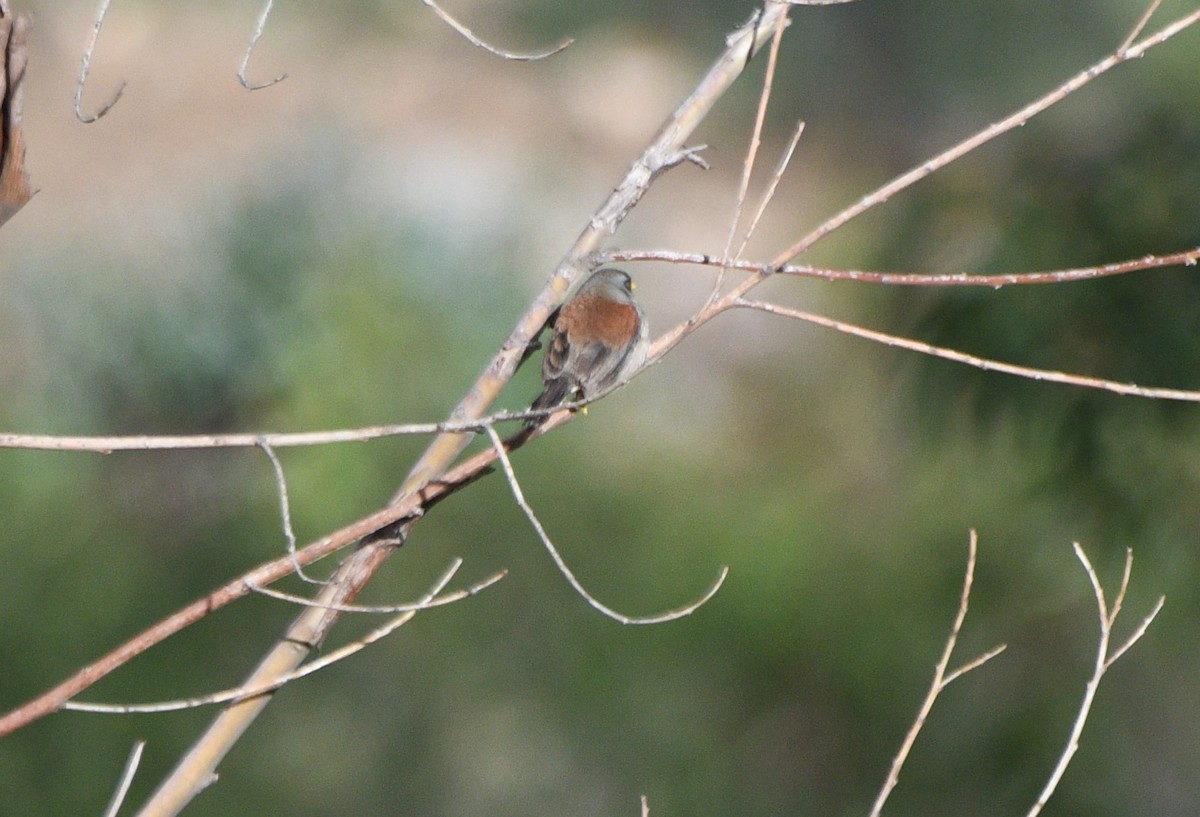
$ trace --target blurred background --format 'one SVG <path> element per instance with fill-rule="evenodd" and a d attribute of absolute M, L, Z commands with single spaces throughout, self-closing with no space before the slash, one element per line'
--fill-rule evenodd
<path fill-rule="evenodd" d="M 1079 751 L 1047 813 L 1193 815 L 1200 811 L 1199 407 L 1113 396 L 978 371 L 749 313 L 722 316 L 621 392 L 514 458 L 528 498 L 582 582 L 605 603 L 636 616 L 694 599 L 727 564 L 727 585 L 695 616 L 664 626 L 624 628 L 587 608 L 556 572 L 498 476 L 437 507 L 372 584 L 367 602 L 401 602 L 419 595 L 453 557 L 463 556 L 462 583 L 507 567 L 508 578 L 475 599 L 421 615 L 382 644 L 281 692 L 186 814 L 634 815 L 644 793 L 655 816 L 865 814 L 920 703 L 954 614 L 972 526 L 980 535 L 980 560 L 959 662 L 1003 642 L 1008 651 L 943 694 L 890 801 L 888 814 L 1012 815 L 1031 806 L 1067 739 L 1098 636 L 1094 597 L 1070 545 L 1081 541 L 1112 589 L 1127 547 L 1137 555 L 1123 636 L 1163 593 L 1168 603 L 1149 633 L 1107 676 Z M 125 95 L 103 120 L 86 127 L 72 115 L 73 88 L 96 2 L 13 0 L 37 15 L 24 103 L 29 170 L 38 193 L 0 235 L 0 429 L 65 434 L 310 430 L 441 419 L 471 383 L 598 204 L 753 7 L 745 2 L 460 0 L 448 8 L 487 40 L 520 51 L 576 38 L 568 51 L 538 64 L 503 62 L 464 42 L 418 3 L 277 4 L 248 72 L 253 82 L 288 73 L 271 89 L 247 93 L 235 77 L 259 4 L 114 2 L 97 47 L 83 108 L 93 112 L 125 81 Z M 896 271 L 993 273 L 1081 266 L 1185 249 L 1200 242 L 1200 30 L 1191 30 L 850 225 L 806 255 L 808 263 Z M 1130 0 L 868 1 L 796 11 L 785 41 L 761 164 L 770 169 L 797 119 L 808 123 L 795 159 L 749 255 L 764 260 L 870 189 L 1040 95 L 1115 48 L 1144 9 Z M 0 450 L 0 708 L 12 709 L 165 615 L 285 548 L 270 465 L 261 451 L 77 454 Z M 1162 386 L 1200 389 L 1200 285 L 1190 268 L 1064 286 L 944 291 L 778 279 L 763 291 L 778 301 L 1006 361 Z M 148 716 L 54 715 L 0 741 L 2 810 L 21 815 L 100 814 L 134 739 L 150 741 L 129 801 L 139 805 L 217 711 Z M 680 167 L 657 184 L 615 239 L 615 247 L 722 250 L 764 65 L 759 59 L 698 132 L 713 170 Z M 237 684 L 295 613 L 278 601 L 250 599 L 224 609 L 88 690 L 86 700 L 143 701 L 193 695 Z M 282 450 L 298 537 L 309 541 L 386 502 L 426 439 Z M 704 300 L 708 271 L 631 264 L 653 331 L 666 331 Z M 538 390 L 534 364 L 504 394 L 505 406 L 523 408 Z M 334 631 L 334 645 L 372 626 L 355 618 Z M 1195 6 L 1168 0 L 1154 20 L 1160 25 Z"/>

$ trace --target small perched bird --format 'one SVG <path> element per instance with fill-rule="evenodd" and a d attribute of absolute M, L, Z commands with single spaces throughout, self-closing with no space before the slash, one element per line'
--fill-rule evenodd
<path fill-rule="evenodd" d="M 648 329 L 643 312 L 632 296 L 633 284 L 629 275 L 621 270 L 609 268 L 594 272 L 560 309 L 553 323 L 553 333 L 545 352 L 542 367 L 543 391 L 532 404 L 532 410 L 551 408 L 569 398 L 586 399 L 622 381 L 645 361 Z M 537 426 L 545 417 L 535 417 L 526 422 L 527 427 Z"/>

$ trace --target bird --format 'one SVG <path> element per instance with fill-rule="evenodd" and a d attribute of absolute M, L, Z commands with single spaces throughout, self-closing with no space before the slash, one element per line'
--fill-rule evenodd
<path fill-rule="evenodd" d="M 557 406 L 569 398 L 587 399 L 624 380 L 646 360 L 648 328 L 643 311 L 633 297 L 634 283 L 626 272 L 612 268 L 597 270 L 581 284 L 574 295 L 562 305 L 552 320 L 553 331 L 542 361 L 543 392 L 532 402 L 531 410 L 541 410 Z M 526 420 L 526 428 L 537 427 L 545 418 L 541 416 Z"/>

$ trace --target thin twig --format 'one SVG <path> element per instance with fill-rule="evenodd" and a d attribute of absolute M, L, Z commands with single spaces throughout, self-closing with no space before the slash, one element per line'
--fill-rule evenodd
<path fill-rule="evenodd" d="M 1097 573 L 1079 543 L 1075 541 L 1073 548 L 1076 556 L 1084 568 L 1095 595 L 1100 632 L 1092 673 L 1089 679 L 1066 745 L 1035 803 L 1027 813 L 1027 817 L 1037 817 L 1055 791 L 1079 747 L 1081 736 L 1091 711 L 1100 682 L 1109 667 L 1143 635 L 1165 602 L 1165 597 L 1161 597 L 1128 640 L 1110 655 L 1112 630 L 1126 593 L 1132 566 L 1132 551 L 1127 550 L 1123 576 L 1117 595 L 1111 608 L 1107 605 L 1103 588 Z"/>
<path fill-rule="evenodd" d="M 575 590 L 589 605 L 606 616 L 622 624 L 633 625 L 654 624 L 677 620 L 693 613 L 714 596 L 728 575 L 728 566 L 722 567 L 714 584 L 696 600 L 682 607 L 652 616 L 642 617 L 631 617 L 609 608 L 589 593 L 581 584 L 567 565 L 524 496 L 503 442 L 494 428 L 489 426 L 486 430 L 516 502 L 528 520 L 559 570 Z"/>
<path fill-rule="evenodd" d="M 805 121 L 799 121 L 785 150 L 781 156 L 776 168 L 772 175 L 767 188 L 752 219 L 750 224 L 743 236 L 735 257 L 740 259 L 743 252 L 757 229 L 761 219 L 775 195 L 777 188 L 789 165 L 805 128 Z"/>
<path fill-rule="evenodd" d="M 569 38 L 550 50 L 543 52 L 529 53 L 525 54 L 504 50 L 491 45 L 480 38 L 469 29 L 446 12 L 433 0 L 421 0 L 429 8 L 441 19 L 472 44 L 485 50 L 494 55 L 508 60 L 519 61 L 534 61 L 544 59 L 560 52 L 573 44 L 574 40 Z"/>
<path fill-rule="evenodd" d="M 95 114 L 87 115 L 82 112 L 82 96 L 90 71 L 90 66 L 99 34 L 105 20 L 111 0 L 101 0 L 88 43 L 83 54 L 80 71 L 77 81 L 74 97 L 74 111 L 78 120 L 86 124 L 93 123 L 108 113 L 121 97 L 126 85 L 123 80 L 109 101 L 100 107 Z"/>
<path fill-rule="evenodd" d="M 285 555 L 260 565 L 167 616 L 80 669 L 58 684 L 19 706 L 0 715 L 0 738 L 58 710 L 62 705 L 141 653 L 260 587 L 292 573 L 292 560 Z M 406 519 L 417 519 L 432 505 L 461 489 L 489 471 L 496 454 L 487 448 L 445 473 L 440 480 L 404 501 L 375 512 L 308 544 L 297 552 L 297 559 L 304 565 L 311 564 L 359 540 L 367 534 Z"/>
<path fill-rule="evenodd" d="M 665 250 L 609 250 L 597 256 L 599 264 L 646 261 L 679 264 L 724 267 L 762 276 L 778 274 L 827 280 L 905 286 L 949 287 L 962 286 L 996 289 L 1013 286 L 1057 284 L 1091 280 L 1142 271 L 1180 266 L 1195 267 L 1200 259 L 1200 246 L 1183 251 L 1164 255 L 1148 255 L 1133 259 L 1086 267 L 1023 273 L 977 274 L 964 272 L 943 274 L 931 273 L 898 273 L 845 269 L 833 269 L 800 264 L 788 264 L 777 267 L 768 262 L 734 260 L 726 263 L 718 256 Z"/>
<path fill-rule="evenodd" d="M 1151 18 L 1160 5 L 1162 0 L 1152 0 L 1142 16 L 1135 25 L 1124 40 L 1120 44 L 1117 49 L 1118 54 L 1125 52 L 1128 47 L 1132 44 L 1145 28 Z"/>
<path fill-rule="evenodd" d="M 752 309 L 807 322 L 886 345 L 964 364 L 986 371 L 996 371 L 1037 381 L 1052 382 L 1111 392 L 1121 395 L 1189 402 L 1200 402 L 1200 391 L 1141 386 L 1134 384 L 1012 364 L 873 330 L 813 313 L 765 302 L 740 299 L 733 306 Z"/>
<path fill-rule="evenodd" d="M 788 14 L 778 16 L 774 30 L 750 141 L 745 154 L 742 173 L 735 199 L 734 213 L 731 219 L 722 258 L 723 262 L 715 279 L 706 305 L 715 301 L 719 296 L 724 280 L 726 264 L 738 257 L 746 244 L 744 240 L 736 253 L 731 250 L 740 224 L 748 191 L 761 141 L 761 136 L 772 91 L 783 34 L 789 23 Z"/>
<path fill-rule="evenodd" d="M 973 528 L 970 532 L 968 558 L 957 612 L 941 656 L 936 665 L 933 680 L 917 715 L 905 736 L 900 748 L 894 757 L 887 776 L 870 813 L 871 817 L 878 817 L 892 791 L 898 783 L 901 770 L 940 693 L 957 678 L 987 662 L 1005 649 L 1005 644 L 995 647 L 948 674 L 947 669 L 968 611 L 977 555 L 977 533 Z"/>
<path fill-rule="evenodd" d="M 438 596 L 449 582 L 462 564 L 462 559 L 456 559 L 419 601 L 385 624 L 371 631 L 365 636 L 328 653 L 321 658 L 308 663 L 297 669 L 266 684 L 251 687 L 245 685 L 201 696 L 144 704 L 115 704 L 69 701 L 61 709 L 101 714 L 153 714 L 197 708 L 209 705 L 249 700 L 276 691 L 288 683 L 316 672 L 349 657 L 385 637 L 412 619 L 417 612 L 455 602 L 475 595 L 500 580 L 505 573 L 500 572 L 466 589 L 443 596 Z"/>
<path fill-rule="evenodd" d="M 304 571 L 297 557 L 297 542 L 290 515 L 290 504 L 286 479 L 281 463 L 270 443 L 264 438 L 260 438 L 258 444 L 268 457 L 272 466 L 276 483 L 280 507 L 281 519 L 287 545 L 287 552 L 293 563 L 293 571 L 299 578 L 308 583 L 317 584 L 324 584 L 321 580 L 309 577 Z"/>
<path fill-rule="evenodd" d="M 371 605 L 327 604 L 308 598 L 248 583 L 255 592 L 280 600 L 303 606 L 337 610 L 341 612 L 372 614 L 393 614 L 403 612 L 414 612 L 454 603 L 468 596 L 473 595 L 500 580 L 507 574 L 507 570 L 500 570 L 465 590 L 427 600 L 391 605 Z"/>
<path fill-rule="evenodd" d="M 127 794 L 140 762 L 146 744 L 146 740 L 138 740 L 134 744 L 127 759 L 116 788 L 104 813 L 104 817 L 116 817 Z"/>
<path fill-rule="evenodd" d="M 478 420 L 459 422 L 400 424 L 311 432 L 284 432 L 280 433 L 244 432 L 225 434 L 205 434 L 150 436 L 67 436 L 0 433 L 0 448 L 25 448 L 60 451 L 88 451 L 107 454 L 116 451 L 129 451 L 175 449 L 197 449 L 260 446 L 263 441 L 274 448 L 311 446 L 370 440 L 394 436 L 474 432 L 484 424 L 520 420 L 529 416 L 529 412 L 501 412 Z"/>
<path fill-rule="evenodd" d="M 245 51 L 237 72 L 237 76 L 242 86 L 248 90 L 253 91 L 268 88 L 284 80 L 288 76 L 286 72 L 279 75 L 274 78 L 263 83 L 254 84 L 249 81 L 246 74 L 249 62 L 256 47 L 264 32 L 265 24 L 273 6 L 273 0 L 267 0 L 257 20 L 256 25 L 249 43 Z"/>

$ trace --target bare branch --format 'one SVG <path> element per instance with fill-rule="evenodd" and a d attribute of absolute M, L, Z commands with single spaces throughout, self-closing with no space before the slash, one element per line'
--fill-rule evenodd
<path fill-rule="evenodd" d="M 888 182 L 823 223 L 780 253 L 775 260 L 776 265 L 785 264 L 846 223 L 924 178 L 1008 131 L 1023 126 L 1031 119 L 1123 62 L 1141 56 L 1152 47 L 1159 45 L 1200 20 L 1200 9 L 1179 19 L 1155 33 L 1106 57 L 1073 77 L 1049 93 Z"/>
<path fill-rule="evenodd" d="M 507 570 L 501 570 L 464 590 L 430 599 L 407 603 L 391 605 L 368 605 L 328 604 L 304 597 L 248 583 L 255 592 L 273 598 L 302 606 L 336 610 L 340 612 L 375 614 L 393 614 L 401 612 L 415 612 L 453 603 L 476 594 L 507 576 Z M 451 570 L 458 569 L 456 564 Z"/>
<path fill-rule="evenodd" d="M 104 813 L 104 817 L 116 817 L 127 794 L 140 762 L 146 744 L 146 740 L 139 740 L 134 743 L 118 782 L 117 787 Z"/>
<path fill-rule="evenodd" d="M 1082 733 L 1091 711 L 1100 682 L 1108 668 L 1134 643 L 1143 635 L 1166 600 L 1162 597 L 1126 643 L 1110 655 L 1112 629 L 1128 586 L 1132 565 L 1132 552 L 1127 550 L 1122 580 L 1115 601 L 1110 609 L 1106 602 L 1104 590 L 1096 571 L 1079 543 L 1075 542 L 1072 547 L 1086 573 L 1096 598 L 1100 633 L 1092 674 L 1089 679 L 1066 745 L 1037 800 L 1027 813 L 1027 817 L 1037 817 L 1055 791 L 1078 748 Z"/>
<path fill-rule="evenodd" d="M 828 280 L 892 285 L 942 287 L 965 286 L 998 289 L 1011 286 L 1061 284 L 1121 275 L 1142 271 L 1180 266 L 1195 267 L 1200 259 L 1200 246 L 1185 251 L 1164 255 L 1148 255 L 1133 259 L 1094 266 L 1036 272 L 991 274 L 953 273 L 946 274 L 926 273 L 899 273 L 821 268 L 808 265 L 789 264 L 777 267 L 768 262 L 733 260 L 727 263 L 715 256 L 666 250 L 611 250 L 597 255 L 599 264 L 644 261 L 653 261 L 677 264 L 725 267 L 762 276 L 779 274 Z"/>
<path fill-rule="evenodd" d="M 472 597 L 501 579 L 504 573 L 498 573 L 466 589 L 443 596 L 438 596 L 464 562 L 457 558 L 418 602 L 403 607 L 404 612 L 365 636 L 266 684 L 255 686 L 245 685 L 201 696 L 146 704 L 111 704 L 70 701 L 63 704 L 62 709 L 102 714 L 154 714 L 196 708 L 209 705 L 247 700 L 272 693 L 288 683 L 316 672 L 349 657 L 385 637 L 412 619 L 417 612 Z"/>
<path fill-rule="evenodd" d="M 100 107 L 96 113 L 89 115 L 82 113 L 82 96 L 90 71 L 90 67 L 97 40 L 107 14 L 111 0 L 101 0 L 88 43 L 83 54 L 80 72 L 77 81 L 74 97 L 74 109 L 77 119 L 86 124 L 93 123 L 108 113 L 121 97 L 125 88 L 126 83 L 122 81 L 109 101 Z"/>
<path fill-rule="evenodd" d="M 957 612 L 941 656 L 936 665 L 933 680 L 919 711 L 893 760 L 887 776 L 870 813 L 871 817 L 878 817 L 892 791 L 898 783 L 901 770 L 940 693 L 952 682 L 964 674 L 980 666 L 1004 650 L 1004 645 L 995 647 L 947 675 L 947 669 L 968 610 L 977 554 L 977 532 L 972 528 L 969 537 L 968 559 Z"/>
<path fill-rule="evenodd" d="M 1143 637 L 1149 627 L 1165 604 L 1165 596 L 1160 595 L 1152 609 L 1142 620 L 1131 634 L 1129 638 L 1113 651 L 1106 662 L 1105 669 L 1109 667 L 1123 656 L 1127 650 Z"/>
<path fill-rule="evenodd" d="M 1118 47 L 1116 53 L 1120 54 L 1125 52 L 1129 47 L 1144 30 L 1150 19 L 1161 4 L 1161 0 L 1153 0 L 1151 2 L 1141 17 L 1127 36 Z"/>
<path fill-rule="evenodd" d="M 63 704 L 141 653 L 259 587 L 278 580 L 291 572 L 293 560 L 285 555 L 255 568 L 169 615 L 38 696 L 0 716 L 0 738 L 58 710 Z M 368 515 L 301 548 L 296 555 L 301 564 L 308 565 L 357 541 L 367 534 L 406 519 L 418 519 L 427 508 L 460 490 L 488 471 L 495 454 L 489 447 L 475 455 L 404 501 Z"/>
<path fill-rule="evenodd" d="M 1106 391 L 1122 395 L 1189 402 L 1200 402 L 1200 391 L 1150 387 L 1012 364 L 873 330 L 813 313 L 764 302 L 739 299 L 733 305 L 808 322 L 886 345 L 964 364 L 983 370 L 1000 372 L 1038 381 L 1053 382 Z"/>
<path fill-rule="evenodd" d="M 251 56 L 263 34 L 266 21 L 271 11 L 273 4 L 273 0 L 267 0 L 259 16 L 251 38 L 242 58 L 237 75 L 242 86 L 248 90 L 253 91 L 268 88 L 284 80 L 288 76 L 286 72 L 279 75 L 272 79 L 255 85 L 248 80 L 246 73 Z"/>
<path fill-rule="evenodd" d="M 774 30 L 751 138 L 743 164 L 743 170 L 735 200 L 734 212 L 730 223 L 722 258 L 726 263 L 739 256 L 746 243 L 745 239 L 736 253 L 731 252 L 741 219 L 755 164 L 777 67 L 778 56 L 784 32 L 789 23 L 788 15 L 784 14 L 778 17 Z M 716 277 L 706 306 L 716 300 L 722 287 L 726 266 L 722 264 Z"/>
<path fill-rule="evenodd" d="M 558 53 L 573 44 L 574 39 L 567 39 L 551 50 L 541 52 L 525 54 L 507 51 L 488 44 L 442 9 L 434 0 L 421 0 L 429 8 L 441 19 L 466 39 L 474 45 L 504 59 L 516 61 L 534 61 L 543 59 Z"/>
<path fill-rule="evenodd" d="M 771 177 L 767 188 L 749 226 L 744 234 L 738 250 L 735 256 L 739 258 L 756 230 L 767 208 L 773 199 L 778 186 L 788 167 L 804 130 L 805 126 L 804 121 L 799 121 L 779 162 Z M 854 0 L 845 0 L 849 2 Z"/>
<path fill-rule="evenodd" d="M 728 574 L 728 566 L 722 567 L 714 584 L 697 599 L 682 607 L 652 616 L 644 617 L 631 617 L 609 608 L 589 593 L 577 579 L 560 554 L 524 496 L 505 448 L 505 444 L 493 428 L 489 425 L 486 430 L 516 502 L 524 513 L 559 570 L 579 595 L 591 606 L 604 615 L 622 624 L 639 625 L 663 623 L 685 617 L 693 613 L 713 597 L 720 588 Z"/>
<path fill-rule="evenodd" d="M 371 440 L 393 436 L 476 432 L 484 424 L 521 420 L 529 416 L 529 412 L 501 412 L 474 421 L 383 425 L 351 429 L 309 432 L 205 434 L 150 436 L 67 436 L 0 433 L 0 448 L 22 448 L 61 451 L 88 451 L 107 454 L 116 451 L 223 448 L 228 447 L 257 447 L 265 443 L 274 448 L 309 446 Z"/>

